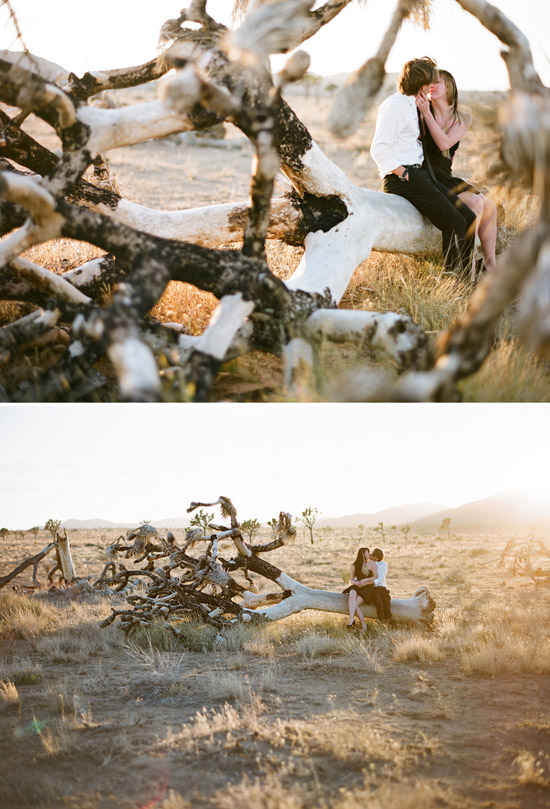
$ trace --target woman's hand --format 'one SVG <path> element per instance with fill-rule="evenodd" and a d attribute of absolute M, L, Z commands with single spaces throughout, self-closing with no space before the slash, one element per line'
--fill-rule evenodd
<path fill-rule="evenodd" d="M 429 101 L 427 97 L 423 92 L 419 92 L 415 97 L 415 101 L 418 109 L 423 117 L 430 113 L 430 108 Z"/>

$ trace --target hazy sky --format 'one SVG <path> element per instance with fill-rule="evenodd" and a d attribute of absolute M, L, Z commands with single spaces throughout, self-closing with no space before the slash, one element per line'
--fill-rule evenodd
<path fill-rule="evenodd" d="M 418 502 L 434 502 L 453 507 L 516 486 L 549 487 L 543 466 L 550 444 L 550 418 L 546 405 L 261 405 L 161 405 L 155 406 L 126 405 L 30 406 L 0 405 L 0 524 L 10 528 L 27 528 L 51 518 L 100 518 L 127 523 L 183 516 L 191 500 L 214 501 L 222 494 L 232 498 L 242 519 L 256 517 L 264 522 L 282 510 L 297 514 L 310 504 L 319 508 L 325 518 L 360 512 L 370 513 L 390 506 Z"/>
<path fill-rule="evenodd" d="M 12 0 L 27 47 L 32 51 L 80 74 L 88 69 L 110 69 L 142 63 L 156 54 L 158 32 L 163 22 L 177 16 L 186 0 L 95 0 L 90 4 L 73 0 Z M 425 55 L 435 57 L 441 65 L 452 72 L 462 89 L 505 89 L 508 85 L 506 69 L 499 55 L 499 42 L 453 0 L 435 0 L 431 28 L 428 32 L 407 22 L 402 30 L 387 64 L 389 72 L 396 72 L 407 59 Z M 369 0 L 364 3 L 353 3 L 303 47 L 312 57 L 311 70 L 324 75 L 352 71 L 358 68 L 377 48 L 395 5 L 395 0 Z M 492 0 L 494 4 L 512 19 L 523 31 L 531 43 L 536 66 L 545 82 L 550 85 L 548 33 L 550 29 L 550 2 L 546 0 Z M 19 50 L 13 27 L 9 25 L 7 7 L 0 8 L 0 47 Z M 209 0 L 208 9 L 214 18 L 229 24 L 231 0 Z"/>

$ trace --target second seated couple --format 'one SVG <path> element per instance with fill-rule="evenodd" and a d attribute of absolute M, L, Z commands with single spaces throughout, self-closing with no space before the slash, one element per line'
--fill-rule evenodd
<path fill-rule="evenodd" d="M 474 241 L 477 233 L 484 256 L 485 270 L 494 270 L 497 227 L 496 206 L 476 186 L 452 175 L 452 161 L 460 140 L 467 134 L 472 122 L 472 118 L 459 109 L 456 82 L 448 71 L 438 69 L 432 58 L 424 57 L 406 62 L 398 81 L 398 91 L 386 99 L 380 106 L 370 153 L 377 165 L 385 192 L 404 197 L 441 231 L 445 269 L 465 279 L 473 278 Z"/>
<path fill-rule="evenodd" d="M 356 615 L 358 617 L 362 629 L 366 631 L 366 625 L 361 608 L 362 604 L 373 604 L 379 620 L 388 621 L 392 620 L 390 593 L 386 585 L 386 579 L 388 566 L 384 559 L 384 552 L 377 547 L 371 552 L 367 547 L 363 547 L 358 550 L 355 560 L 350 567 L 350 584 L 343 592 L 348 594 L 349 616 L 348 629 L 353 628 Z"/>

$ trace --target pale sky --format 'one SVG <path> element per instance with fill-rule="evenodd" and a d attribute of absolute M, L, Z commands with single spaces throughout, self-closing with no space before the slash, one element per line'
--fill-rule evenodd
<path fill-rule="evenodd" d="M 241 518 L 259 518 L 263 523 L 283 510 L 296 515 L 309 505 L 319 508 L 324 518 L 376 511 L 400 504 L 430 502 L 453 507 L 512 488 L 527 487 L 548 493 L 548 482 L 543 463 L 550 450 L 550 419 L 547 405 L 355 405 L 351 404 L 247 405 L 160 405 L 0 405 L 0 525 L 14 529 L 42 525 L 47 519 L 98 518 L 124 523 L 184 516 L 190 501 L 213 501 L 223 494 L 232 498 Z"/>
<path fill-rule="evenodd" d="M 108 69 L 140 64 L 155 56 L 160 25 L 168 19 L 177 17 L 186 0 L 96 0 L 91 4 L 69 0 L 12 0 L 27 47 L 33 52 L 80 74 L 89 69 Z M 387 63 L 388 72 L 397 72 L 406 60 L 428 54 L 454 74 L 460 89 L 506 89 L 508 85 L 507 73 L 499 52 L 499 42 L 453 0 L 435 0 L 431 28 L 428 32 L 410 23 L 405 23 Z M 353 3 L 303 47 L 312 57 L 311 70 L 322 75 L 354 71 L 377 49 L 395 5 L 394 0 L 369 0 L 363 3 Z M 546 0 L 493 0 L 493 4 L 510 17 L 529 39 L 537 68 L 544 82 L 550 84 L 550 53 L 548 42 L 550 27 L 550 2 Z M 0 48 L 20 50 L 5 5 L 0 10 Z M 208 11 L 216 19 L 229 25 L 232 0 L 209 0 Z"/>

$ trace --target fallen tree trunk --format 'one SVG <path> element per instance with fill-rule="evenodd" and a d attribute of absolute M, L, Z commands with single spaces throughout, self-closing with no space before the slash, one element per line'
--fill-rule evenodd
<path fill-rule="evenodd" d="M 276 621 L 307 609 L 342 614 L 348 614 L 348 597 L 344 594 L 310 588 L 295 581 L 285 574 L 281 573 L 278 584 L 291 594 L 281 599 L 279 603 L 263 608 L 256 609 L 257 613 L 272 621 Z M 393 617 L 398 620 L 426 624 L 432 624 L 435 605 L 426 587 L 418 589 L 409 599 L 391 598 L 391 608 Z M 255 594 L 246 592 L 241 603 L 243 607 L 252 609 L 256 599 L 266 598 Z M 376 611 L 373 605 L 364 605 L 360 608 L 365 617 L 376 618 Z M 271 597 L 267 596 L 267 600 L 274 600 L 275 593 Z"/>
<path fill-rule="evenodd" d="M 57 547 L 57 543 L 55 541 L 50 543 L 38 553 L 33 556 L 26 559 L 23 562 L 7 575 L 0 577 L 0 589 L 11 581 L 18 575 L 31 565 L 34 565 L 33 581 L 35 580 L 36 566 L 40 560 L 44 558 L 50 551 Z"/>
<path fill-rule="evenodd" d="M 218 506 L 230 525 L 209 524 L 210 534 L 198 528 L 189 530 L 183 547 L 178 547 L 173 537 L 164 541 L 152 526 L 145 525 L 130 534 L 127 541 L 134 544 L 121 545 L 119 541 L 109 549 L 111 559 L 124 550 L 127 557 L 138 555 L 147 561 L 145 568 L 128 570 L 123 567 L 117 572 L 110 562 L 95 586 L 119 589 L 128 587 L 129 582 L 142 576 L 146 578 L 146 593 L 131 593 L 128 597 L 129 607 L 124 609 L 115 608 L 102 625 L 106 626 L 119 618 L 126 633 L 160 618 L 177 634 L 177 620 L 186 617 L 195 617 L 221 629 L 236 622 L 277 621 L 307 609 L 346 614 L 348 601 L 344 594 L 310 588 L 300 583 L 266 560 L 264 554 L 295 540 L 296 533 L 289 514 L 281 511 L 272 541 L 258 545 L 249 545 L 244 539 L 236 509 L 229 498 L 222 496 L 214 503 L 191 502 L 188 512 L 204 507 Z M 424 586 L 408 599 L 391 599 L 393 616 L 396 620 L 428 625 L 432 622 L 435 603 Z M 251 572 L 279 588 L 277 592 L 255 593 L 250 590 Z M 220 542 L 233 542 L 237 556 L 225 560 L 219 553 Z M 374 607 L 364 606 L 365 617 L 375 617 Z M 241 585 L 234 576 L 241 571 L 248 585 Z M 161 567 L 160 558 L 167 560 Z"/>

